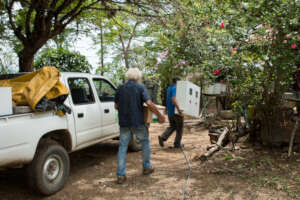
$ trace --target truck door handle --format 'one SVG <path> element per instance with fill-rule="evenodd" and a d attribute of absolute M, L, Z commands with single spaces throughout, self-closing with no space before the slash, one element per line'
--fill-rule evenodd
<path fill-rule="evenodd" d="M 78 113 L 78 118 L 83 118 L 84 117 L 84 113 Z"/>
<path fill-rule="evenodd" d="M 109 109 L 104 109 L 104 113 L 109 113 Z"/>

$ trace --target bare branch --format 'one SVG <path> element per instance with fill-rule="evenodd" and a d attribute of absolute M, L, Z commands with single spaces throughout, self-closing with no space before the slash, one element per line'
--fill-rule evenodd
<path fill-rule="evenodd" d="M 31 36 L 30 29 L 31 14 L 32 14 L 34 7 L 34 2 L 35 2 L 37 1 L 32 1 L 32 3 L 28 5 L 30 5 L 30 6 L 28 11 L 26 15 L 25 24 L 25 32 L 27 37 L 30 37 Z"/>
<path fill-rule="evenodd" d="M 84 0 L 80 0 L 75 7 L 64 16 L 59 20 L 60 25 L 61 24 L 64 24 L 64 21 L 68 19 L 69 18 L 73 18 L 71 17 L 77 13 L 77 12 L 81 12 L 82 9 L 79 8 L 81 7 L 83 2 L 84 2 Z"/>
<path fill-rule="evenodd" d="M 6 0 L 6 4 L 5 6 L 8 12 L 9 20 L 9 22 L 16 36 L 24 43 L 26 43 L 26 39 L 21 32 L 21 27 L 17 27 L 13 19 L 12 8 L 13 10 L 13 5 L 15 2 L 15 0 L 13 0 L 9 3 L 8 4 L 8 0 Z"/>
<path fill-rule="evenodd" d="M 52 1 L 50 5 L 50 9 L 53 10 L 54 10 L 56 5 L 58 1 L 59 0 L 52 0 Z"/>
<path fill-rule="evenodd" d="M 99 2 L 99 0 L 96 1 L 87 6 L 80 8 L 80 7 L 84 1 L 85 0 L 80 0 L 74 9 L 73 9 L 64 16 L 57 22 L 56 23 L 55 28 L 50 34 L 50 38 L 54 37 L 55 36 L 64 30 L 67 25 L 69 24 L 84 11 L 95 5 L 95 4 Z"/>
<path fill-rule="evenodd" d="M 20 0 L 20 2 L 22 5 L 26 5 L 29 6 L 30 4 L 31 3 L 27 0 Z"/>
<path fill-rule="evenodd" d="M 128 50 L 130 48 L 131 42 L 134 36 L 135 36 L 135 32 L 137 27 L 141 22 L 137 21 L 134 26 L 129 39 L 128 42 L 126 49 Z"/>
<path fill-rule="evenodd" d="M 109 8 L 109 10 L 114 11 L 118 11 L 128 13 L 136 16 L 143 17 L 154 17 L 152 18 L 160 17 L 159 15 L 143 14 L 139 13 L 126 9 L 120 7 L 118 8 Z M 96 10 L 106 11 L 108 10 L 107 8 L 103 8 L 91 7 L 91 9 Z"/>

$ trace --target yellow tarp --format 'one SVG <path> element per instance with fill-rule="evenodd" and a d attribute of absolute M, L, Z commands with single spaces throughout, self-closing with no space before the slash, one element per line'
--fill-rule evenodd
<path fill-rule="evenodd" d="M 40 100 L 44 97 L 49 100 L 54 99 L 60 96 L 69 94 L 68 90 L 61 81 L 59 81 L 60 74 L 57 68 L 53 67 L 46 66 L 39 70 L 38 71 L 26 74 L 13 79 L 5 80 L 0 80 L 0 87 L 12 87 L 12 97 L 17 106 L 21 106 L 28 105 L 35 111 L 36 106 Z"/>

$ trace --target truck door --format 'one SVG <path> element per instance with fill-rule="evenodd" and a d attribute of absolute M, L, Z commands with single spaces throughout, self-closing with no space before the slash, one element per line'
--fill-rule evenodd
<path fill-rule="evenodd" d="M 114 98 L 116 90 L 112 84 L 106 80 L 104 79 L 98 78 L 94 78 L 93 81 L 97 94 L 99 102 L 99 106 L 102 117 L 103 115 L 102 121 L 102 125 L 103 135 L 108 135 L 119 132 L 118 125 L 116 115 L 117 115 L 116 111 L 114 108 Z"/>
<path fill-rule="evenodd" d="M 95 100 L 90 83 L 88 79 L 84 77 L 79 77 L 77 78 L 68 78 L 68 83 L 72 99 L 73 105 L 73 113 L 75 122 L 75 126 L 77 138 L 77 147 L 83 144 L 102 137 L 101 130 L 101 119 L 100 110 L 98 105 Z"/>

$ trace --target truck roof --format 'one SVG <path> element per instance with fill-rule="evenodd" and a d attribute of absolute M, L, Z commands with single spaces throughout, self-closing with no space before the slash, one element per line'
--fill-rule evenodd
<path fill-rule="evenodd" d="M 102 78 L 107 79 L 106 77 L 100 75 L 96 75 L 88 73 L 80 72 L 61 72 L 59 73 L 63 76 L 86 76 Z M 6 74 L 0 75 L 0 80 L 10 79 L 15 78 L 19 76 L 27 74 L 27 72 L 21 72 L 23 73 L 18 73 Z"/>
<path fill-rule="evenodd" d="M 63 76 L 75 76 L 82 77 L 84 76 L 87 77 L 85 76 L 94 77 L 107 79 L 106 77 L 100 75 L 96 75 L 88 73 L 78 72 L 61 72 L 59 73 Z"/>

